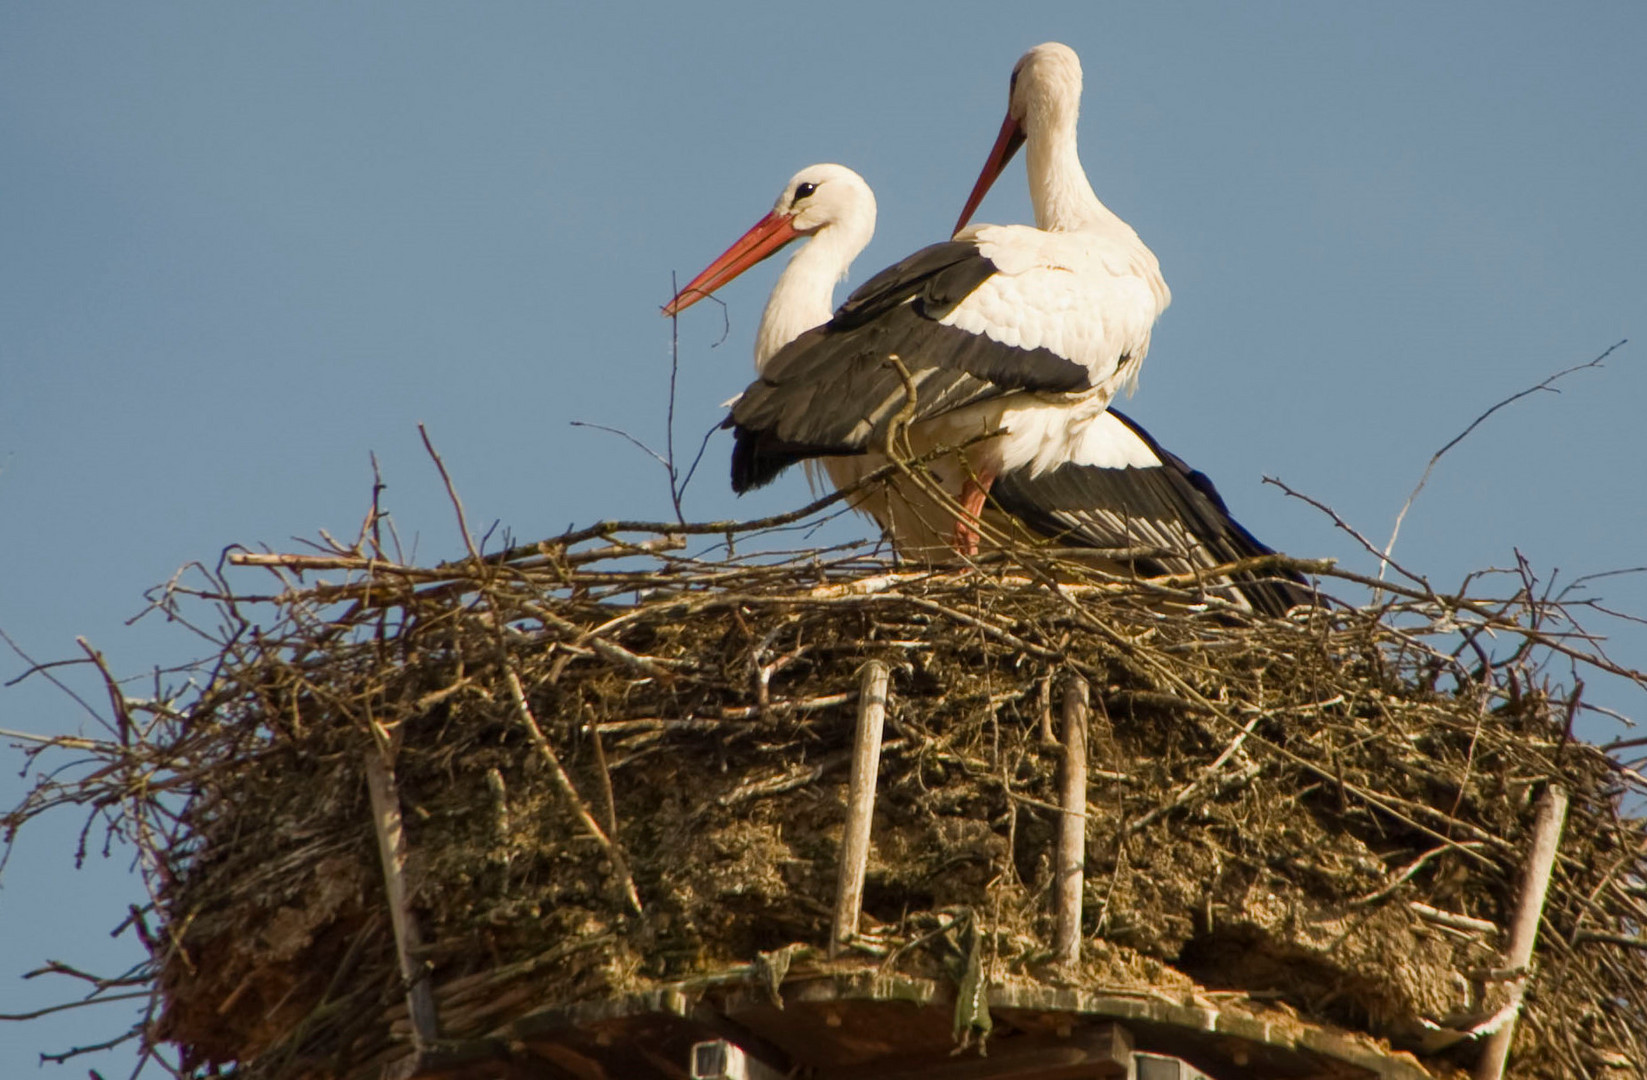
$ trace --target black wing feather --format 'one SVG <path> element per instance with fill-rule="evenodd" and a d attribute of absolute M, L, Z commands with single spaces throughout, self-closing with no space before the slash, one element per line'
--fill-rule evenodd
<path fill-rule="evenodd" d="M 1087 368 L 1045 348 L 1021 349 L 938 322 L 997 271 L 972 242 L 950 241 L 925 248 L 872 278 L 850 296 L 829 323 L 804 333 L 776 354 L 735 405 L 729 422 L 736 430 L 732 487 L 740 493 L 766 483 L 796 461 L 813 456 L 860 453 L 879 446 L 893 417 L 899 414 L 908 399 L 903 376 L 889 358 L 896 356 L 915 384 L 917 401 L 911 423 L 1015 390 L 1071 392 L 1090 388 Z"/>
<path fill-rule="evenodd" d="M 1162 551 L 1160 555 L 1129 560 L 1140 574 L 1186 573 L 1249 557 L 1276 554 L 1234 519 L 1210 478 L 1161 446 L 1137 423 L 1113 409 L 1109 411 L 1149 445 L 1161 462 L 1160 466 L 1115 468 L 1069 463 L 1031 478 L 1024 469 L 999 476 L 989 494 L 998 507 L 1039 535 L 1067 545 L 1098 548 L 1151 547 Z M 1311 603 L 1314 595 L 1301 576 L 1288 571 L 1266 575 L 1238 574 L 1233 583 L 1255 611 L 1280 615 L 1295 605 Z"/>
<path fill-rule="evenodd" d="M 968 241 L 948 241 L 928 246 L 876 274 L 852 293 L 835 314 L 832 323 L 843 328 L 860 325 L 911 299 L 920 306 L 922 315 L 935 320 L 942 318 L 997 271 L 993 262 L 982 256 L 975 243 Z"/>

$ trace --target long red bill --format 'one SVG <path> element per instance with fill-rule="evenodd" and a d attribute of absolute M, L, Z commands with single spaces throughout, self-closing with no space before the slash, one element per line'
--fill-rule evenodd
<path fill-rule="evenodd" d="M 793 226 L 791 218 L 775 211 L 766 215 L 692 280 L 662 309 L 664 316 L 673 316 L 713 293 L 751 267 L 775 253 L 799 235 Z"/>
<path fill-rule="evenodd" d="M 1003 123 L 996 141 L 968 199 L 953 232 L 958 233 L 968 222 L 995 181 L 1026 139 L 1022 128 L 1009 112 Z"/>

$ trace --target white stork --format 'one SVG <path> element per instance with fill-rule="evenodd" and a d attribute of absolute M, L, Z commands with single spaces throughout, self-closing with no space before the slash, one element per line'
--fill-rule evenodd
<path fill-rule="evenodd" d="M 1246 557 L 1272 553 L 1231 517 L 1211 481 L 1159 445 L 1140 425 L 1111 409 L 1085 426 L 1067 458 L 1044 470 L 1022 467 L 1002 473 L 993 487 L 993 502 L 1004 518 L 990 514 L 993 524 L 1072 546 L 1105 549 L 1148 547 L 1152 553 L 1128 561 L 1129 568 L 1147 574 L 1194 572 Z M 786 182 L 772 210 L 677 294 L 663 312 L 676 315 L 800 237 L 808 238 L 779 277 L 763 313 L 754 351 L 758 372 L 792 339 L 829 320 L 833 289 L 872 236 L 876 212 L 873 192 L 857 173 L 837 164 L 807 166 Z M 941 524 L 953 515 L 918 489 L 890 486 L 862 508 L 876 516 L 902 556 L 925 559 L 948 547 Z M 1263 581 L 1244 574 L 1229 598 L 1243 606 L 1278 614 L 1308 596 L 1293 582 Z M 845 487 L 885 461 L 873 452 L 822 458 L 836 487 Z M 934 478 L 951 498 L 958 497 L 967 477 L 944 461 L 933 468 Z"/>
<path fill-rule="evenodd" d="M 871 187 L 853 169 L 825 162 L 802 169 L 787 181 L 770 211 L 685 286 L 663 309 L 665 316 L 675 316 L 799 238 L 807 238 L 780 275 L 764 308 L 756 336 L 754 358 L 757 373 L 764 372 L 773 355 L 804 332 L 828 321 L 832 315 L 834 286 L 846 277 L 852 262 L 873 237 L 877 207 Z M 888 492 L 866 492 L 854 498 L 853 507 L 872 516 L 897 546 L 900 533 L 908 534 L 912 522 L 922 517 L 936 520 L 934 513 L 914 511 L 907 499 L 894 505 Z M 822 468 L 837 489 L 848 487 L 887 462 L 880 454 L 870 453 L 822 458 Z M 819 481 L 810 459 L 805 462 L 815 486 Z"/>
<path fill-rule="evenodd" d="M 967 513 L 954 521 L 953 543 L 963 554 L 976 551 L 974 520 L 996 475 L 1028 467 L 1033 475 L 1070 460 L 1088 425 L 1103 414 L 1115 392 L 1134 381 L 1156 318 L 1171 299 L 1155 258 L 1129 227 L 1098 201 L 1080 170 L 1074 144 L 1081 81 L 1079 62 L 1068 47 L 1052 44 L 1029 50 L 1014 70 L 1007 125 L 991 159 L 995 177 L 1019 141 L 1028 143 L 1032 196 L 1048 227 L 983 226 L 918 252 L 866 282 L 829 320 L 778 351 L 734 406 L 733 488 L 740 492 L 762 485 L 799 459 L 882 449 L 894 422 L 905 423 L 913 452 L 966 445 L 961 503 Z"/>

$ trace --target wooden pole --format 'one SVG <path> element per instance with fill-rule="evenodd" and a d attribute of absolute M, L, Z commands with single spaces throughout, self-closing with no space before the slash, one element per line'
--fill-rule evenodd
<path fill-rule="evenodd" d="M 1503 1077 L 1513 1039 L 1515 1025 L 1529 977 L 1528 972 L 1546 899 L 1549 882 L 1568 808 L 1568 795 L 1560 785 L 1551 783 L 1540 798 L 1534 822 L 1532 846 L 1525 871 L 1507 946 L 1506 967 L 1519 973 L 1512 991 L 1511 1011 L 1507 1020 L 1487 1038 L 1475 1072 L 1476 1080 L 1499 1080 Z"/>
<path fill-rule="evenodd" d="M 1072 674 L 1065 686 L 1062 708 L 1063 732 L 1063 758 L 1061 772 L 1061 810 L 1055 864 L 1055 936 L 1053 948 L 1056 962 L 1067 964 L 1079 962 L 1080 950 L 1086 832 L 1087 748 L 1089 689 L 1086 679 Z"/>
<path fill-rule="evenodd" d="M 425 1047 L 438 1038 L 438 1016 L 426 969 L 416 956 L 422 945 L 419 928 L 410 904 L 404 874 L 407 852 L 397 788 L 393 773 L 382 750 L 376 746 L 366 754 L 366 774 L 401 976 L 405 985 L 416 1047 Z"/>
<path fill-rule="evenodd" d="M 872 659 L 861 668 L 856 729 L 849 785 L 846 820 L 837 879 L 837 892 L 829 954 L 835 957 L 841 945 L 857 935 L 869 847 L 889 680 L 889 670 L 885 663 Z"/>

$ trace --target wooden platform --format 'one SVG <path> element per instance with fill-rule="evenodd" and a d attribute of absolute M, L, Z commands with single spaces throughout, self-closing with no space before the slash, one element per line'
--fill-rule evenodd
<path fill-rule="evenodd" d="M 1181 1003 L 1145 994 L 1080 990 L 1026 984 L 991 987 L 986 998 L 993 1027 L 984 1056 L 975 1049 L 956 1050 L 954 985 L 862 971 L 783 984 L 781 1005 L 768 989 L 748 985 L 665 989 L 622 998 L 538 1011 L 516 1020 L 488 1039 L 430 1045 L 385 1072 L 395 1080 L 691 1080 L 694 1045 L 724 1039 L 775 1074 L 834 1080 L 1061 1080 L 1150 1076 L 1171 1080 L 1194 1080 L 1198 1070 L 1211 1080 L 1427 1080 L 1433 1077 L 1408 1054 L 1390 1052 L 1372 1041 L 1284 1016 L 1269 1021 L 1200 1001 Z"/>

